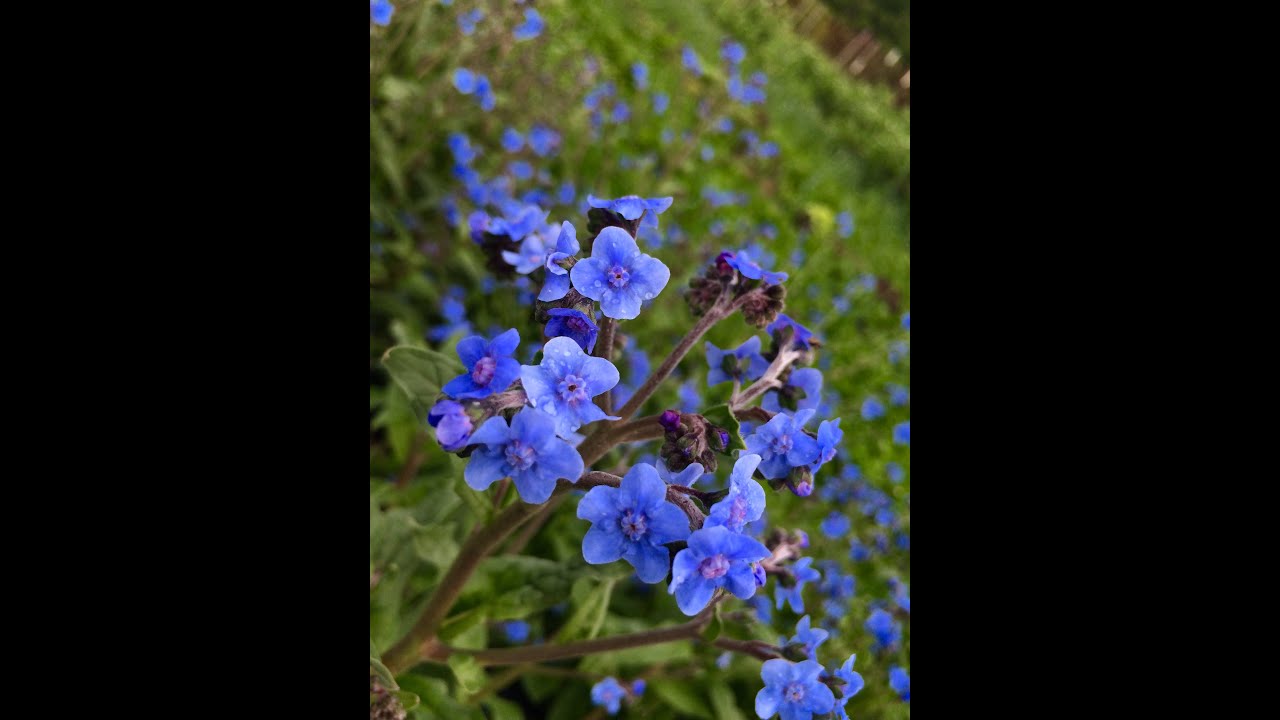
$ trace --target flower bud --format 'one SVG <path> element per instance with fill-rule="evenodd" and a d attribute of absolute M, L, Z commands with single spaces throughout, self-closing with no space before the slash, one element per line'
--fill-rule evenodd
<path fill-rule="evenodd" d="M 783 657 L 794 662 L 803 662 L 809 659 L 808 649 L 804 643 L 789 643 L 781 649 Z"/>

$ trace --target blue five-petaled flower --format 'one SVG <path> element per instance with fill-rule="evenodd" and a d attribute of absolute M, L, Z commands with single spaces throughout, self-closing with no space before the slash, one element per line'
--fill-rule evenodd
<path fill-rule="evenodd" d="M 765 512 L 766 498 L 762 485 L 751 477 L 761 461 L 761 456 L 753 454 L 744 454 L 738 458 L 731 473 L 729 492 L 721 501 L 712 506 L 704 526 L 709 527 L 723 526 L 736 533 L 741 533 L 748 523 L 756 521 Z"/>
<path fill-rule="evenodd" d="M 591 692 L 592 703 L 597 706 L 604 707 L 610 715 L 616 715 L 620 709 L 621 702 L 626 695 L 626 690 L 610 675 L 592 687 Z"/>
<path fill-rule="evenodd" d="M 673 197 L 645 199 L 635 195 L 628 195 L 613 200 L 598 198 L 588 194 L 588 203 L 592 208 L 606 209 L 617 213 L 627 220 L 635 220 L 643 216 L 642 224 L 657 228 L 659 223 L 657 216 L 669 208 L 673 202 Z"/>
<path fill-rule="evenodd" d="M 890 668 L 889 677 L 889 684 L 892 689 L 899 694 L 900 698 L 905 702 L 909 702 L 910 696 L 910 681 L 909 674 L 900 667 L 894 666 Z"/>
<path fill-rule="evenodd" d="M 519 375 L 531 405 L 554 419 L 556 434 L 566 438 L 584 424 L 603 419 L 617 420 L 617 416 L 609 416 L 591 401 L 593 397 L 613 388 L 619 382 L 619 372 L 609 360 L 586 355 L 575 339 L 568 337 L 556 337 L 549 340 L 543 347 L 543 359 L 540 365 L 521 365 Z"/>
<path fill-rule="evenodd" d="M 576 239 L 576 230 L 570 222 L 564 221 L 561 226 L 554 250 L 546 253 L 544 264 L 547 271 L 544 285 L 537 298 L 544 302 L 562 299 L 570 289 L 570 271 L 562 267 L 559 263 L 577 255 L 580 250 L 580 245 Z"/>
<path fill-rule="evenodd" d="M 481 398 L 506 389 L 520 374 L 520 364 L 512 357 L 520 341 L 517 330 L 512 328 L 489 341 L 480 336 L 470 336 L 459 341 L 456 348 L 459 356 L 468 371 L 445 384 L 441 391 L 454 398 Z"/>
<path fill-rule="evenodd" d="M 811 628 L 810 615 L 805 615 L 796 625 L 796 634 L 787 642 L 796 644 L 803 645 L 807 656 L 812 660 L 816 660 L 816 650 L 829 636 L 829 632 L 820 628 Z"/>
<path fill-rule="evenodd" d="M 522 500 L 531 504 L 545 503 L 554 491 L 558 479 L 563 478 L 575 482 L 582 474 L 584 467 L 580 454 L 567 442 L 556 437 L 554 419 L 531 407 L 525 407 L 513 417 L 509 426 L 503 417 L 489 418 L 471 437 L 468 443 L 481 446 L 474 451 L 464 471 L 464 479 L 471 488 L 482 491 L 501 478 L 511 477 Z"/>
<path fill-rule="evenodd" d="M 843 682 L 842 697 L 838 700 L 835 708 L 836 716 L 841 720 L 848 720 L 848 716 L 845 711 L 845 707 L 850 699 L 864 687 L 865 683 L 861 675 L 851 669 L 856 659 L 856 655 L 851 655 L 841 667 L 834 672 L 835 677 Z"/>
<path fill-rule="evenodd" d="M 765 685 L 756 696 L 756 713 L 761 720 L 766 720 L 778 714 L 782 720 L 810 720 L 814 716 L 831 712 L 835 704 L 834 694 L 819 678 L 824 668 L 817 662 L 811 659 L 796 664 L 778 657 L 764 662 L 760 674 Z"/>
<path fill-rule="evenodd" d="M 774 272 L 766 270 L 756 261 L 752 260 L 747 250 L 740 250 L 736 252 L 724 253 L 726 263 L 737 270 L 745 277 L 755 280 L 761 280 L 768 285 L 777 285 L 787 280 L 788 274 L 784 272 Z"/>
<path fill-rule="evenodd" d="M 595 239 L 591 257 L 579 260 L 570 271 L 573 286 L 580 294 L 599 302 L 604 316 L 616 319 L 633 319 L 638 316 L 643 302 L 655 298 L 670 280 L 670 270 L 660 261 L 640 251 L 635 241 L 628 232 L 615 226 L 604 227 Z"/>
<path fill-rule="evenodd" d="M 761 344 L 760 336 L 753 336 L 733 351 L 722 350 L 709 342 L 705 343 L 706 358 L 709 368 L 707 376 L 707 384 L 711 386 L 732 380 L 756 380 L 768 370 L 769 362 L 760 354 Z"/>
<path fill-rule="evenodd" d="M 371 0 L 370 4 L 371 8 L 371 19 L 376 24 L 384 26 L 388 25 L 395 9 L 393 4 L 387 0 Z"/>
<path fill-rule="evenodd" d="M 815 472 L 824 464 L 835 458 L 839 445 L 843 438 L 843 432 L 839 427 L 842 418 L 834 418 L 836 419 L 823 421 L 820 425 L 817 435 L 817 441 L 819 449 L 819 455 L 816 461 L 812 464 L 811 469 Z"/>
<path fill-rule="evenodd" d="M 735 533 L 724 527 L 705 527 L 689 535 L 688 546 L 677 554 L 673 562 L 669 593 L 674 594 L 679 608 L 686 615 L 693 616 L 707 606 L 717 588 L 724 588 L 740 599 L 747 599 L 753 596 L 757 588 L 751 564 L 772 555 L 767 547 L 752 538 Z"/>
<path fill-rule="evenodd" d="M 816 409 L 821 400 L 821 390 L 823 383 L 823 377 L 821 371 L 816 368 L 799 368 L 792 370 L 787 381 L 786 387 L 800 390 L 804 392 L 804 399 L 795 400 L 795 406 L 797 410 Z M 776 413 L 791 411 L 781 406 L 778 395 L 779 391 L 770 391 L 763 397 L 761 405 L 765 410 Z M 787 390 L 788 394 L 794 398 L 795 390 Z"/>
<path fill-rule="evenodd" d="M 748 452 L 760 455 L 762 459 L 760 470 L 767 479 L 785 478 L 792 468 L 812 464 L 819 457 L 819 448 L 816 440 L 803 431 L 803 425 L 816 414 L 814 409 L 798 410 L 794 416 L 779 413 L 745 439 Z"/>
<path fill-rule="evenodd" d="M 665 579 L 669 568 L 669 552 L 664 543 L 685 540 L 689 535 L 688 518 L 677 506 L 667 501 L 667 488 L 652 465 L 640 463 L 632 467 L 618 487 L 598 486 L 591 489 L 578 504 L 577 517 L 594 523 L 585 535 L 582 546 L 584 559 L 591 564 L 604 564 L 624 559 L 632 565 L 643 582 L 656 583 Z"/>

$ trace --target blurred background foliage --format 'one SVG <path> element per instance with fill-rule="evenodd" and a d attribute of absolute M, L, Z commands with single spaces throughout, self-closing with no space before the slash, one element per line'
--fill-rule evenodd
<path fill-rule="evenodd" d="M 909 334 L 902 317 L 910 309 L 910 109 L 896 107 L 889 90 L 853 80 L 794 30 L 786 6 L 758 0 L 549 0 L 526 2 L 397 2 L 389 25 L 370 25 L 370 628 L 372 648 L 382 652 L 407 630 L 472 526 L 493 516 L 492 493 L 474 493 L 460 481 L 465 461 L 441 451 L 424 424 L 422 412 L 388 377 L 378 360 L 392 345 L 414 345 L 452 354 L 458 338 L 516 327 L 524 338 L 516 356 L 528 363 L 542 336 L 531 310 L 538 283 L 495 278 L 467 233 L 466 216 L 475 208 L 454 171 L 449 135 L 462 132 L 479 152 L 471 167 L 485 180 L 506 176 L 517 194 L 542 191 L 550 222 L 571 221 L 585 237 L 584 197 L 675 196 L 657 234 L 641 234 L 641 247 L 673 270 L 669 286 L 637 320 L 621 324 L 627 348 L 616 360 L 626 386 L 636 387 L 693 323 L 680 293 L 720 250 L 754 247 L 790 275 L 786 311 L 825 341 L 817 364 L 825 375 L 823 417 L 843 417 L 841 459 L 821 469 L 811 498 L 769 492 L 769 525 L 806 531 L 823 577 L 854 576 L 853 596 L 835 598 L 814 584 L 805 589 L 806 611 L 833 634 L 818 656 L 829 669 L 855 652 L 867 687 L 847 705 L 852 718 L 903 718 L 910 710 L 887 685 L 890 667 L 909 668 L 909 445 L 892 442 L 892 427 L 909 419 Z M 649 691 L 628 712 L 634 717 L 753 717 L 760 662 L 743 656 L 720 668 L 714 648 L 683 642 L 599 655 L 509 676 L 500 669 L 422 665 L 395 678 L 402 690 L 421 699 L 411 717 L 580 718 L 592 714 L 588 689 L 602 675 L 649 679 Z M 604 636 L 683 621 L 665 587 L 634 582 L 628 565 L 586 566 L 580 554 L 584 526 L 568 503 L 517 552 L 488 559 L 446 621 L 445 640 L 460 647 L 503 646 L 510 619 L 529 623 L 529 642 Z M 908 53 L 908 3 L 894 0 L 827 0 L 855 27 L 871 27 Z M 705 388 L 706 361 L 698 348 L 642 411 L 696 410 L 723 389 Z M 721 46 L 730 39 L 745 46 L 742 75 L 767 75 L 763 104 L 731 101 Z M 770 641 L 793 634 L 798 615 L 784 607 L 762 622 L 754 606 L 733 600 L 731 609 L 747 615 L 725 632 Z M 499 139 L 508 126 L 525 135 L 536 122 L 560 133 L 559 149 L 548 157 L 504 151 Z M 904 631 L 897 647 L 877 652 L 864 624 L 875 607 L 891 611 Z M 594 127 L 584 97 L 607 81 L 617 88 L 605 111 L 625 102 L 627 119 Z M 488 76 L 496 104 L 489 113 L 450 82 L 460 66 Z M 715 327 L 706 339 L 722 348 L 735 347 L 757 331 L 735 317 Z M 520 41 L 511 32 L 535 6 L 546 25 L 537 38 Z M 656 441 L 606 459 L 623 467 L 657 451 Z M 830 537 L 820 530 L 833 513 L 850 518 L 849 528 Z M 700 77 L 681 65 L 686 45 L 700 57 Z M 464 35 L 458 18 L 479 8 L 485 15 Z M 699 486 L 723 487 L 731 463 L 722 463 L 718 479 Z M 862 413 L 868 397 L 884 407 L 883 416 Z M 632 74 L 634 62 L 648 67 L 647 88 Z M 666 112 L 657 112 L 655 92 L 669 96 Z M 534 170 L 528 180 L 512 165 L 523 160 Z M 773 600 L 773 581 L 756 596 Z M 776 142 L 776 156 L 759 150 Z"/>

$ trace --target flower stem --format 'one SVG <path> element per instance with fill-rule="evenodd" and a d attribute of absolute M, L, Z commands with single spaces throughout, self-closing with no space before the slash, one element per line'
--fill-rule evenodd
<path fill-rule="evenodd" d="M 383 654 L 382 663 L 394 673 L 402 672 L 418 662 L 424 645 L 435 638 L 447 614 L 481 561 L 493 551 L 509 534 L 540 510 L 544 506 L 516 502 L 498 514 L 490 524 L 482 527 L 467 538 L 410 632 Z M 548 502 L 566 494 L 575 485 L 561 481 Z"/>
<path fill-rule="evenodd" d="M 733 305 L 729 302 L 730 295 L 727 286 L 715 304 L 704 314 L 653 374 L 640 386 L 629 400 L 617 413 L 623 421 L 631 417 L 656 390 L 659 384 L 668 377 L 678 364 L 707 331 L 718 322 L 728 316 Z"/>

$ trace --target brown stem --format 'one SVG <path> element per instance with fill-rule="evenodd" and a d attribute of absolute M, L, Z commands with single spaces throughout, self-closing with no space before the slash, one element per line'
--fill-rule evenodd
<path fill-rule="evenodd" d="M 383 654 L 382 663 L 395 674 L 410 668 L 419 658 L 424 644 L 435 638 L 446 615 L 453 605 L 468 580 L 483 559 L 487 556 L 514 530 L 545 506 L 516 502 L 497 515 L 492 522 L 471 535 L 464 543 L 453 563 L 439 583 L 434 593 L 409 633 Z M 561 480 L 552 496 L 550 503 L 558 496 L 565 496 L 574 484 Z"/>
<path fill-rule="evenodd" d="M 709 309 L 704 314 L 653 374 L 640 386 L 629 400 L 617 413 L 624 422 L 632 416 L 655 391 L 660 383 L 666 379 L 684 357 L 709 329 L 731 313 L 733 305 L 729 300 L 730 294 L 729 286 L 726 286 L 715 304 Z"/>
<path fill-rule="evenodd" d="M 744 409 L 755 399 L 771 389 L 781 387 L 780 375 L 800 357 L 800 353 L 785 346 L 777 355 L 764 374 L 743 392 L 738 397 L 733 406 L 734 412 Z"/>
<path fill-rule="evenodd" d="M 575 642 L 559 645 L 548 644 L 506 648 L 471 650 L 438 645 L 432 646 L 426 659 L 445 662 L 451 654 L 458 653 L 473 656 L 481 665 L 490 666 L 545 662 L 583 656 L 591 654 L 697 638 L 710 619 L 715 603 L 713 602 L 692 620 L 677 626 L 615 636 Z"/>
<path fill-rule="evenodd" d="M 615 335 L 617 326 L 617 320 L 605 316 L 600 323 L 600 330 L 594 354 L 598 357 L 612 361 Z M 613 395 L 614 390 L 610 389 L 596 398 L 597 403 L 606 415 L 612 415 Z"/>
<path fill-rule="evenodd" d="M 743 653 L 762 660 L 767 660 L 782 657 L 781 652 L 777 647 L 762 641 L 745 641 L 728 638 L 718 638 L 713 642 L 714 646 L 727 650 Z"/>

